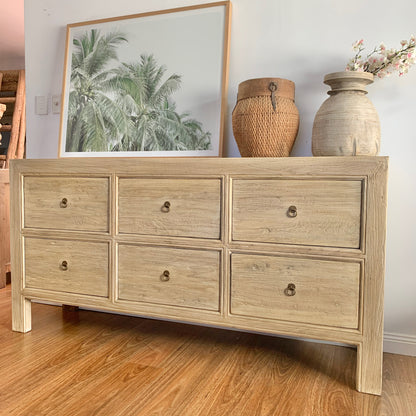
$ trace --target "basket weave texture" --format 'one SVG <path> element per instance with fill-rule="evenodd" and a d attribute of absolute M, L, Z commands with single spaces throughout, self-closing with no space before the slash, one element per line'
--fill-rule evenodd
<path fill-rule="evenodd" d="M 234 109 L 232 119 L 233 131 L 240 153 L 242 157 L 285 157 L 289 156 L 298 132 L 299 124 L 299 114 L 294 102 L 294 83 L 288 80 L 268 78 L 269 79 L 248 80 L 239 85 L 239 89 L 237 103 Z M 270 82 L 274 82 L 277 87 L 274 93 L 274 102 L 275 108 L 273 108 L 271 93 L 269 89 Z"/>

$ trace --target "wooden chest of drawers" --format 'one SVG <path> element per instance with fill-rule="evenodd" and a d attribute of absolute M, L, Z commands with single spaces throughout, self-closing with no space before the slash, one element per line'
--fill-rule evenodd
<path fill-rule="evenodd" d="M 157 318 L 175 319 L 181 321 L 345 343 L 357 347 L 357 390 L 380 395 L 381 388 L 387 159 L 382 157 L 327 158 L 233 159 L 96 159 L 24 160 L 11 162 L 13 330 L 24 332 L 31 330 L 31 300 L 35 299 Z"/>

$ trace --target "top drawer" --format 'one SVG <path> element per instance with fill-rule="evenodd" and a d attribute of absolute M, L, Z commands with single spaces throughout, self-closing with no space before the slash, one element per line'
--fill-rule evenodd
<path fill-rule="evenodd" d="M 362 184 L 361 180 L 288 180 L 272 179 L 255 180 L 237 179 L 233 181 L 232 226 L 232 240 L 237 241 L 245 241 L 341 247 L 350 248 L 360 248 L 360 242 Z"/>
<path fill-rule="evenodd" d="M 120 178 L 118 185 L 118 221 L 119 233 L 129 234 L 129 233 L 150 235 L 220 239 L 221 196 L 221 179 L 182 179 Z"/>
<path fill-rule="evenodd" d="M 26 176 L 23 183 L 24 191 L 24 227 L 31 228 L 104 232 L 109 232 L 109 178 L 87 178 L 81 177 L 75 178 Z"/>

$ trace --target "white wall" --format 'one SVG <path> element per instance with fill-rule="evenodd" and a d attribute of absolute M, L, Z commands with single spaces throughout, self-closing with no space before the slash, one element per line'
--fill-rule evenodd
<path fill-rule="evenodd" d="M 229 75 L 228 114 L 225 144 L 225 156 L 239 156 L 238 150 L 232 135 L 231 114 L 236 98 L 238 83 L 249 78 L 270 76 L 292 79 L 296 84 L 296 102 L 300 112 L 301 121 L 299 134 L 291 156 L 310 156 L 312 121 L 317 110 L 326 97 L 327 87 L 321 82 L 325 73 L 342 70 L 352 54 L 351 45 L 356 39 L 364 38 L 369 49 L 383 41 L 388 45 L 398 47 L 400 40 L 407 39 L 416 29 L 414 22 L 416 7 L 414 0 L 399 0 L 393 4 L 386 0 L 351 0 L 347 2 L 337 2 L 333 0 L 233 0 L 233 11 Z M 381 155 L 390 155 L 390 163 L 385 300 L 385 314 L 386 350 L 416 354 L 416 190 L 416 132 L 414 125 L 416 114 L 416 67 L 405 76 L 379 80 L 369 87 L 369 96 L 379 113 L 382 131 Z M 189 5 L 204 2 L 203 0 L 118 0 L 114 2 L 98 0 L 73 0 L 69 2 L 58 0 L 25 0 L 26 69 L 27 73 L 27 155 L 31 158 L 56 158 L 58 149 L 59 115 L 36 116 L 34 112 L 34 99 L 36 95 L 60 94 L 62 81 L 66 24 L 75 22 Z"/>

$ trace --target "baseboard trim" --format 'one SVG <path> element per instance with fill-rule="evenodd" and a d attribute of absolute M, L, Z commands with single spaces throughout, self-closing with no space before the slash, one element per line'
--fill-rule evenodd
<path fill-rule="evenodd" d="M 385 352 L 404 355 L 416 356 L 416 336 L 402 334 L 392 333 L 385 333 L 384 336 L 383 351 Z"/>

